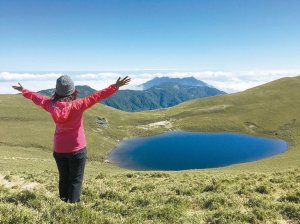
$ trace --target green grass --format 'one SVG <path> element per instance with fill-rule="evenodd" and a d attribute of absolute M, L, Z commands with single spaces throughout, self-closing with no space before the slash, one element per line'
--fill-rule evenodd
<path fill-rule="evenodd" d="M 300 223 L 300 124 L 299 120 L 300 108 L 300 77 L 282 79 L 239 93 L 192 100 L 167 109 L 130 113 L 117 110 L 100 104 L 85 112 L 85 127 L 88 143 L 88 157 L 81 202 L 74 205 L 63 203 L 58 199 L 57 184 L 58 180 L 57 171 L 52 154 L 52 140 L 55 127 L 49 115 L 20 95 L 0 95 L 0 206 L 0 223 L 207 223 Z M 258 161 L 233 165 L 216 169 L 156 172 L 144 171 L 132 171 L 120 168 L 111 163 L 103 163 L 109 152 L 123 139 L 139 136 L 149 136 L 171 130 L 179 130 L 217 132 L 237 132 L 283 139 L 288 141 L 289 149 L 285 153 Z M 163 120 L 171 120 L 173 127 L 157 127 L 147 130 L 138 127 Z M 95 122 L 97 116 L 106 117 L 110 123 L 108 128 L 98 127 Z"/>

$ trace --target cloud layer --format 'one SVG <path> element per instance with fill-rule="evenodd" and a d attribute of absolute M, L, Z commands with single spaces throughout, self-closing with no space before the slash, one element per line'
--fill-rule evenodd
<path fill-rule="evenodd" d="M 106 87 L 111 84 L 115 83 L 118 77 L 123 77 L 127 75 L 131 77 L 131 83 L 127 86 L 122 87 L 122 89 L 138 89 L 138 85 L 156 77 L 164 77 L 164 76 L 176 78 L 180 78 L 193 76 L 198 79 L 203 81 L 219 89 L 229 93 L 238 92 L 284 77 L 292 77 L 300 75 L 300 70 L 270 70 L 266 71 L 241 71 L 237 72 L 225 71 L 198 71 L 190 72 L 158 71 L 160 72 L 150 71 L 114 72 L 70 72 L 32 73 L 0 72 L 0 94 L 12 93 L 16 93 L 16 91 L 10 87 L 19 82 L 26 88 L 36 91 L 55 87 L 55 82 L 57 78 L 64 74 L 70 75 L 74 81 L 76 85 L 88 85 L 96 89 L 101 89 Z"/>

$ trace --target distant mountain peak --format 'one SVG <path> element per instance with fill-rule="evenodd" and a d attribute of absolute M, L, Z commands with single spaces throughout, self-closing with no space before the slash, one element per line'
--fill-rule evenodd
<path fill-rule="evenodd" d="M 155 86 L 159 86 L 165 83 L 173 83 L 181 85 L 196 86 L 200 86 L 202 87 L 209 86 L 209 85 L 202 81 L 197 79 L 194 77 L 193 76 L 180 78 L 172 78 L 165 76 L 163 77 L 156 77 L 138 86 L 144 90 L 150 89 L 150 88 Z"/>

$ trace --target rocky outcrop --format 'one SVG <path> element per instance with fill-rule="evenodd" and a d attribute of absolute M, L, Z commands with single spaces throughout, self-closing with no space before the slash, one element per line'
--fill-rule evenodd
<path fill-rule="evenodd" d="M 107 119 L 103 117 L 98 117 L 100 116 L 96 117 L 96 124 L 102 127 L 108 127 L 109 125 Z"/>

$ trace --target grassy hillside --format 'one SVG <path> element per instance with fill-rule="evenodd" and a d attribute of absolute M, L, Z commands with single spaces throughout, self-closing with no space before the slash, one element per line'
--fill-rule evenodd
<path fill-rule="evenodd" d="M 89 223 L 243 223 L 264 223 L 268 220 L 274 223 L 300 223 L 300 124 L 299 120 L 300 108 L 300 77 L 282 79 L 239 93 L 191 100 L 167 109 L 131 113 L 118 110 L 99 104 L 85 113 L 85 127 L 88 143 L 88 160 L 83 192 L 83 202 L 76 205 L 70 205 L 60 202 L 57 196 L 57 172 L 52 155 L 52 142 L 54 127 L 50 115 L 20 95 L 0 95 L 0 148 L 1 152 L 0 165 L 0 222 L 43 222 L 68 223 L 72 222 Z M 225 131 L 246 133 L 284 139 L 289 142 L 289 149 L 285 153 L 255 162 L 239 164 L 217 169 L 193 170 L 174 172 L 143 172 L 125 170 L 104 162 L 109 152 L 123 139 L 138 136 L 148 136 L 172 130 L 181 130 L 215 132 Z M 108 129 L 98 126 L 95 121 L 97 116 L 105 117 L 109 123 Z"/>

